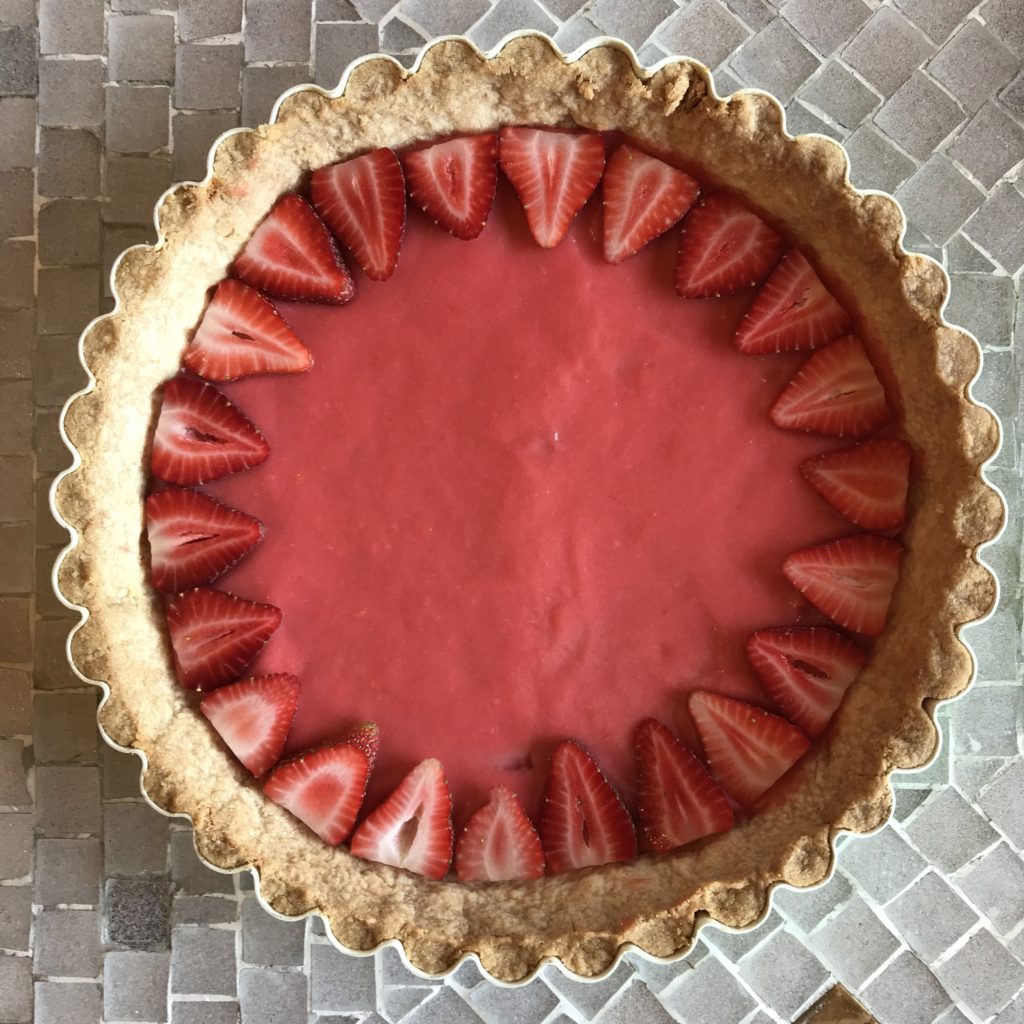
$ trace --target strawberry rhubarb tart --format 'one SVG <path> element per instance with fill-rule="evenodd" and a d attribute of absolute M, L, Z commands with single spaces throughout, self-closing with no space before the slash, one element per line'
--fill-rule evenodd
<path fill-rule="evenodd" d="M 701 915 L 740 927 L 760 917 L 772 883 L 814 884 L 829 872 L 834 832 L 875 828 L 889 811 L 888 772 L 926 762 L 937 744 L 931 706 L 967 685 L 971 661 L 956 631 L 990 607 L 994 585 L 972 555 L 999 527 L 1001 505 L 978 471 L 997 443 L 994 420 L 966 396 L 978 347 L 939 316 L 947 282 L 937 265 L 901 250 L 902 217 L 891 199 L 850 188 L 843 151 L 826 139 L 787 137 L 777 103 L 760 94 L 717 98 L 702 67 L 683 60 L 646 75 L 616 46 L 597 47 L 570 64 L 540 38 L 516 40 L 489 61 L 457 41 L 430 47 L 414 74 L 380 58 L 357 66 L 336 95 L 309 89 L 287 97 L 274 124 L 222 140 L 206 181 L 174 189 L 159 206 L 160 244 L 128 252 L 115 273 L 119 307 L 88 330 L 83 349 L 96 385 L 69 405 L 65 426 L 82 464 L 58 485 L 55 504 L 79 535 L 58 576 L 64 594 L 90 614 L 72 643 L 78 669 L 109 688 L 100 719 L 112 739 L 146 754 L 145 788 L 160 806 L 192 816 L 200 853 L 220 867 L 255 866 L 265 899 L 282 914 L 323 912 L 340 943 L 360 950 L 397 937 L 415 966 L 436 973 L 473 951 L 495 977 L 516 981 L 551 954 L 582 975 L 604 971 L 627 942 L 663 957 L 686 948 Z"/>

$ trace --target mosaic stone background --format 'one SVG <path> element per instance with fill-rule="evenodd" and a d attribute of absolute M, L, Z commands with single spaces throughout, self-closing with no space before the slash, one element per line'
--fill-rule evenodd
<path fill-rule="evenodd" d="M 942 710 L 943 751 L 927 770 L 897 778 L 895 820 L 874 837 L 843 841 L 834 879 L 814 894 L 779 893 L 764 925 L 741 936 L 707 928 L 691 956 L 671 967 L 629 959 L 599 984 L 579 984 L 550 969 L 521 991 L 498 989 L 467 964 L 445 985 L 411 975 L 393 950 L 360 960 L 337 953 L 315 923 L 282 923 L 260 909 L 248 878 L 220 876 L 198 863 L 187 825 L 160 816 L 139 798 L 136 761 L 103 747 L 92 723 L 97 694 L 78 684 L 63 661 L 69 617 L 50 592 L 48 572 L 64 536 L 47 514 L 47 488 L 69 458 L 55 431 L 60 404 L 84 380 L 75 358 L 76 337 L 86 321 L 109 306 L 106 275 L 119 250 L 152 237 L 152 202 L 172 180 L 202 176 L 208 143 L 227 127 L 260 123 L 281 90 L 309 79 L 331 87 L 352 57 L 381 48 L 405 61 L 433 34 L 464 32 L 485 47 L 519 27 L 546 30 L 566 49 L 604 32 L 624 36 L 648 63 L 681 51 L 713 66 L 722 93 L 741 85 L 763 86 L 784 101 L 792 130 L 823 132 L 847 143 L 855 184 L 894 191 L 908 210 L 910 247 L 940 259 L 954 279 L 948 317 L 974 331 L 986 348 L 986 375 L 974 390 L 1003 416 L 1007 440 L 990 474 L 1020 510 L 1019 379 L 1012 335 L 1024 343 L 1024 308 L 1019 289 L 1024 253 L 1024 0 L 632 0 L 314 0 L 0 0 L 0 1024 L 88 1024 L 92 1022 L 416 1024 L 731 1023 L 789 1022 L 839 981 L 858 996 L 884 1024 L 1024 1023 L 1024 765 L 1020 741 L 1020 517 L 1015 513 L 1002 540 L 988 555 L 1004 582 L 1004 603 L 989 623 L 969 635 L 979 654 L 980 682 L 966 698 Z"/>

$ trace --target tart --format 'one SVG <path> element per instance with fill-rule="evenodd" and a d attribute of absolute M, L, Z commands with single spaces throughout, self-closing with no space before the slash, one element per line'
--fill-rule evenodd
<path fill-rule="evenodd" d="M 82 350 L 95 382 L 65 410 L 65 431 L 80 460 L 55 486 L 54 506 L 76 536 L 57 570 L 60 593 L 89 613 L 70 643 L 76 669 L 106 688 L 99 721 L 110 739 L 145 755 L 145 790 L 160 808 L 191 817 L 200 854 L 221 869 L 256 868 L 263 899 L 281 915 L 321 912 L 339 944 L 360 951 L 397 938 L 416 969 L 439 974 L 472 953 L 495 979 L 520 981 L 550 956 L 584 977 L 605 972 L 625 947 L 668 958 L 687 948 L 703 918 L 742 928 L 764 915 L 773 884 L 814 885 L 830 873 L 836 832 L 873 830 L 890 811 L 889 772 L 926 763 L 938 745 L 932 707 L 967 686 L 973 665 L 957 631 L 992 607 L 995 583 L 973 555 L 1000 527 L 1003 505 L 979 472 L 999 444 L 996 420 L 967 396 L 981 359 L 976 342 L 941 319 L 948 279 L 934 262 L 902 250 L 903 216 L 892 198 L 851 188 L 843 149 L 823 137 L 788 137 L 777 102 L 756 92 L 717 97 L 705 67 L 683 59 L 646 73 L 621 44 L 598 45 L 569 62 L 545 38 L 526 36 L 487 58 L 462 40 L 428 46 L 412 73 L 381 57 L 356 64 L 333 94 L 309 87 L 286 95 L 271 126 L 228 134 L 215 148 L 206 180 L 172 189 L 158 204 L 159 244 L 127 251 L 115 269 L 116 310 L 88 327 Z"/>

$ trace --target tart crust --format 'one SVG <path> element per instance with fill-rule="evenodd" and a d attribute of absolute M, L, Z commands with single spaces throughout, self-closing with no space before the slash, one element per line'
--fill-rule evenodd
<path fill-rule="evenodd" d="M 967 395 L 981 359 L 976 341 L 941 319 L 948 281 L 938 264 L 902 250 L 903 215 L 893 199 L 849 186 L 845 151 L 827 138 L 787 136 L 778 102 L 753 90 L 718 98 L 705 67 L 683 59 L 643 72 L 622 43 L 599 45 L 570 62 L 543 36 L 516 37 L 489 59 L 462 39 L 427 46 L 414 73 L 381 56 L 357 63 L 332 95 L 308 86 L 283 98 L 273 124 L 228 134 L 216 147 L 206 180 L 174 188 L 157 204 L 158 244 L 128 250 L 113 272 L 117 307 L 85 330 L 81 353 L 95 380 L 64 409 L 65 435 L 79 458 L 54 488 L 54 506 L 75 537 L 55 571 L 60 594 L 86 613 L 69 646 L 75 669 L 107 692 L 98 719 L 111 740 L 145 755 L 144 789 L 159 808 L 192 818 L 199 854 L 220 869 L 256 868 L 262 898 L 281 915 L 322 912 L 338 942 L 357 951 L 397 938 L 413 966 L 427 974 L 448 971 L 470 952 L 495 979 L 523 980 L 548 956 L 584 977 L 609 970 L 626 943 L 663 958 L 685 951 L 704 917 L 741 928 L 763 917 L 773 883 L 810 886 L 830 874 L 837 831 L 869 832 L 890 813 L 889 772 L 923 765 L 938 749 L 933 705 L 964 690 L 974 667 L 957 629 L 987 613 L 996 599 L 995 581 L 975 557 L 977 547 L 997 535 L 1004 514 L 1001 499 L 981 478 L 980 467 L 998 448 L 998 422 Z M 921 456 L 910 498 L 905 557 L 886 632 L 837 714 L 828 737 L 797 765 L 784 792 L 732 831 L 669 854 L 522 883 L 473 885 L 432 881 L 328 847 L 267 798 L 207 727 L 174 677 L 160 602 L 148 582 L 142 507 L 159 384 L 176 372 L 207 295 L 279 194 L 303 186 L 311 169 L 381 146 L 399 147 L 435 135 L 491 131 L 509 122 L 623 130 L 643 145 L 708 169 L 810 251 L 827 285 L 858 302 L 866 345 L 892 392 L 914 398 L 902 410 L 905 433 Z"/>

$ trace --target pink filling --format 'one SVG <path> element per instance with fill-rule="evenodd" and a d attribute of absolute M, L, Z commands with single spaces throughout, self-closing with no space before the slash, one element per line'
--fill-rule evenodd
<path fill-rule="evenodd" d="M 823 438 L 776 430 L 766 412 L 802 356 L 743 357 L 730 338 L 752 295 L 684 302 L 672 291 L 676 231 L 615 268 L 601 261 L 599 204 L 593 201 L 559 248 L 545 252 L 531 240 L 516 198 L 502 184 L 490 223 L 477 241 L 456 241 L 412 210 L 397 273 L 382 285 L 358 278 L 355 299 L 343 308 L 281 303 L 280 310 L 315 355 L 313 371 L 299 377 L 248 379 L 224 389 L 265 432 L 273 451 L 266 464 L 206 488 L 216 496 L 263 519 L 267 537 L 218 587 L 283 608 L 284 623 L 251 670 L 298 674 L 303 688 L 290 750 L 321 742 L 354 723 L 373 718 L 381 730 L 381 754 L 368 798 L 372 807 L 420 759 L 436 755 L 445 765 L 460 822 L 485 800 L 489 787 L 502 782 L 520 794 L 533 815 L 538 811 L 550 751 L 561 738 L 574 736 L 589 748 L 628 801 L 634 796 L 632 730 L 643 717 L 657 716 L 695 745 L 685 697 L 703 687 L 771 706 L 746 664 L 742 643 L 754 628 L 818 619 L 778 570 L 791 550 L 844 533 L 844 522 L 801 480 L 799 460 L 836 444 Z"/>

